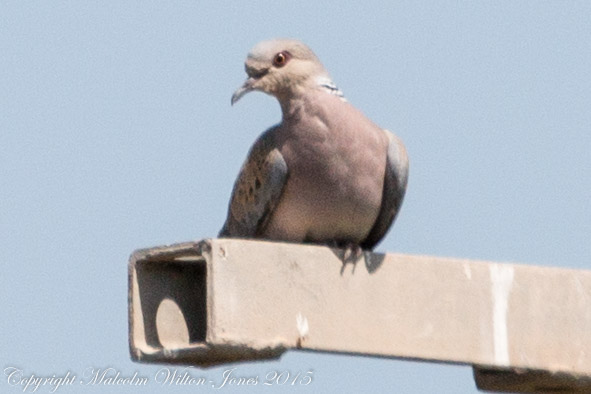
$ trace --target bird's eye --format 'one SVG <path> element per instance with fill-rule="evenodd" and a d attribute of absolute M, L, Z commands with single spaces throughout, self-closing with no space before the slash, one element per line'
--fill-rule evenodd
<path fill-rule="evenodd" d="M 280 52 L 275 55 L 273 62 L 274 67 L 282 67 L 286 64 L 290 57 L 290 56 L 288 52 Z"/>

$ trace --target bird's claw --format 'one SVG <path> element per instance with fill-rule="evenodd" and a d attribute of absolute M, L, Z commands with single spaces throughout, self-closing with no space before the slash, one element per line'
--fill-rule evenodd
<path fill-rule="evenodd" d="M 343 259 L 344 263 L 352 262 L 354 263 L 355 262 L 362 256 L 363 252 L 362 248 L 357 244 L 347 244 L 344 248 L 344 252 Z"/>

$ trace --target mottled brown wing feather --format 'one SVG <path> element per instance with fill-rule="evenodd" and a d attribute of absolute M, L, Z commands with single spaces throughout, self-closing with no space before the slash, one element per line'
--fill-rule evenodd
<path fill-rule="evenodd" d="M 273 135 L 276 128 L 272 128 L 263 134 L 255 143 L 242 167 L 234 186 L 229 206 L 227 219 L 218 237 L 255 238 L 262 233 L 281 197 L 287 179 L 288 169 L 282 155 L 273 143 Z"/>

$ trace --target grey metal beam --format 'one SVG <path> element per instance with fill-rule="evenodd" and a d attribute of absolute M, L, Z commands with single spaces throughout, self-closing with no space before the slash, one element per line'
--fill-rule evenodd
<path fill-rule="evenodd" d="M 129 262 L 129 339 L 132 359 L 143 362 L 176 363 L 206 366 L 230 362 L 277 358 L 289 348 L 474 365 L 476 382 L 481 389 L 530 392 L 539 392 L 545 389 L 591 390 L 591 272 L 587 271 L 423 256 L 365 253 L 353 262 L 345 262 L 343 250 L 318 246 L 229 239 L 213 239 L 135 251 Z"/>

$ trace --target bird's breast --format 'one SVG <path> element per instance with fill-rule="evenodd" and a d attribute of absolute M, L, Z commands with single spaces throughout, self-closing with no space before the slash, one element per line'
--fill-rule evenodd
<path fill-rule="evenodd" d="M 316 115 L 307 117 L 305 122 L 289 125 L 282 141 L 280 150 L 288 166 L 288 180 L 282 197 L 274 216 L 283 220 L 279 223 L 270 223 L 274 233 L 281 233 L 281 228 L 290 228 L 289 234 L 298 234 L 296 241 L 309 240 L 319 242 L 326 240 L 345 240 L 351 242 L 360 242 L 366 237 L 375 222 L 381 205 L 386 159 L 387 144 L 384 133 L 371 123 L 362 124 L 355 127 L 355 123 L 336 117 L 325 117 Z"/>

